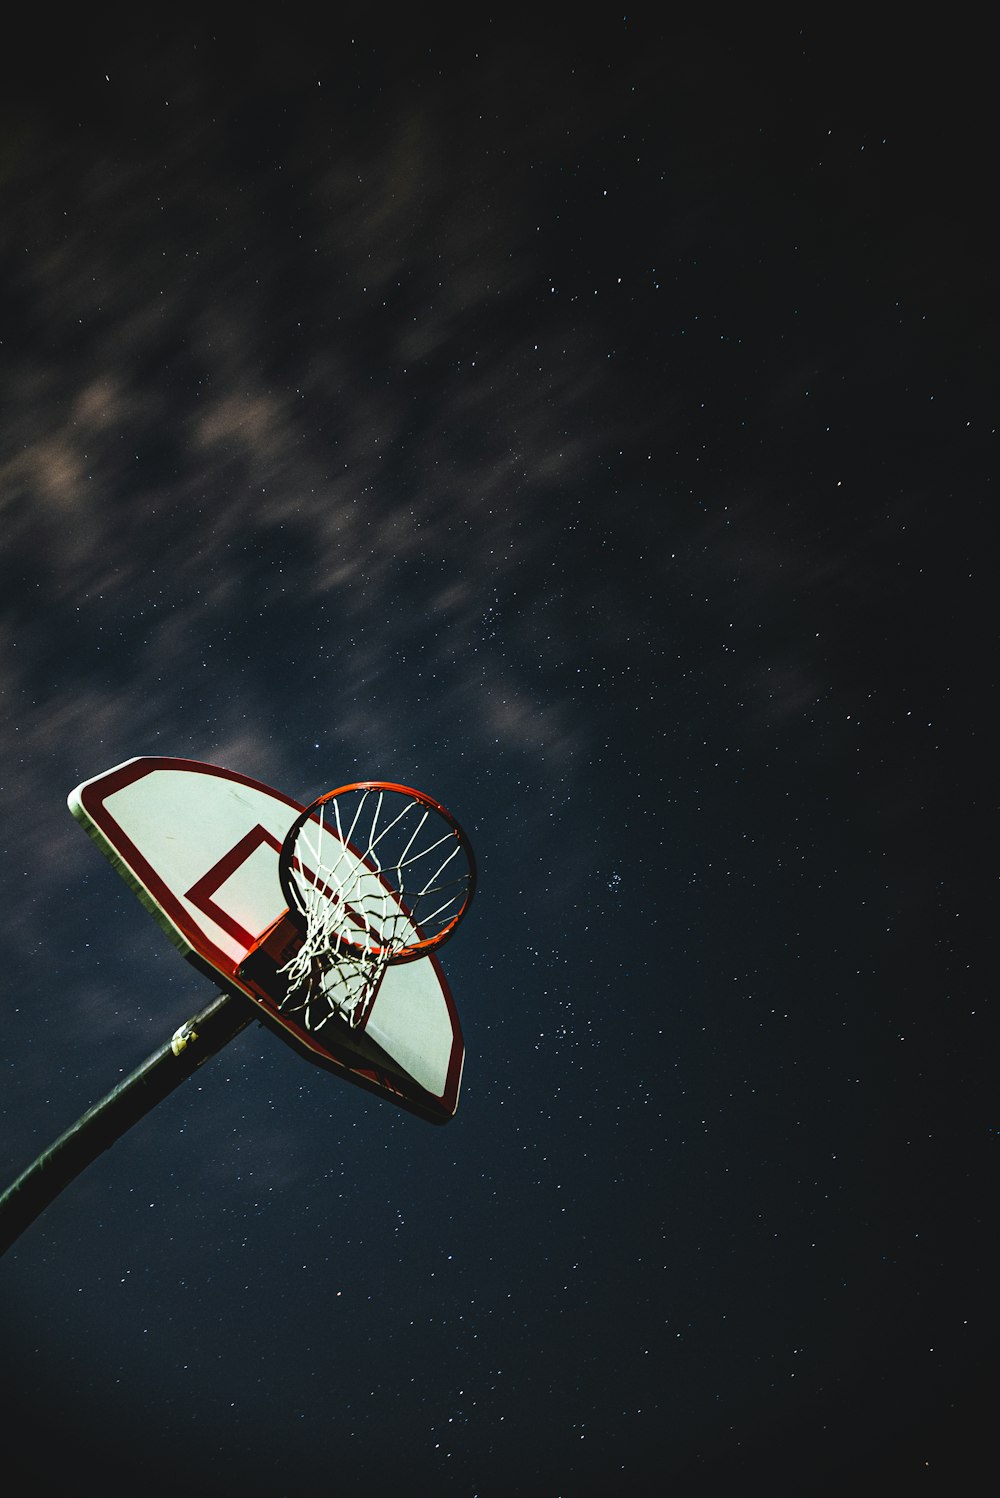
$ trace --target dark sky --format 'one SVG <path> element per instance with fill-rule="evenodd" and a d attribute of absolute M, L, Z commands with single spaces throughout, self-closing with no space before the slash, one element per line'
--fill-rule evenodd
<path fill-rule="evenodd" d="M 474 837 L 482 877 L 476 906 L 443 956 L 469 1049 L 459 1116 L 437 1130 L 335 1081 L 253 1026 L 74 1183 L 0 1264 L 1 1424 L 41 1494 L 67 1458 L 110 1491 L 474 1495 L 959 1493 L 993 1449 L 996 1401 L 996 1052 L 985 896 L 996 792 L 984 725 L 996 678 L 995 573 L 988 521 L 996 418 L 992 123 L 983 36 L 841 27 L 841 20 L 666 23 L 605 10 L 563 25 L 493 21 L 231 21 L 197 32 L 119 18 L 9 40 L 0 110 L 0 484 L 3 1174 L 6 1181 L 211 997 L 65 811 L 72 786 L 138 753 L 223 763 L 304 801 L 359 775 L 414 783 L 451 807 Z"/>

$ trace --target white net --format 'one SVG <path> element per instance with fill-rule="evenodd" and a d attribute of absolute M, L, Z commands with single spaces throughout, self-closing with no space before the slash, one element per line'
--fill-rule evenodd
<path fill-rule="evenodd" d="M 441 943 L 463 914 L 474 887 L 474 865 L 465 836 L 442 808 L 404 787 L 365 784 L 329 794 L 299 819 L 282 852 L 282 880 L 291 911 L 305 922 L 302 946 L 281 970 L 289 984 L 282 1011 L 298 1013 L 306 1028 L 317 1031 L 335 1015 L 356 1027 L 367 1014 L 387 964 L 412 958 Z"/>

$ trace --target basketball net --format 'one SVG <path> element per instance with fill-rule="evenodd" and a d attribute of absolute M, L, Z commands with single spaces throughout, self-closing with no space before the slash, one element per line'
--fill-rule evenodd
<path fill-rule="evenodd" d="M 284 841 L 278 868 L 290 920 L 302 930 L 301 946 L 279 970 L 289 984 L 282 1012 L 301 1012 L 306 1029 L 317 1030 L 335 1015 L 355 1029 L 367 1018 L 387 966 L 416 959 L 439 947 L 450 935 L 469 906 L 475 887 L 475 863 L 467 837 L 450 813 L 423 793 L 385 782 L 363 782 L 343 787 L 319 798 L 297 818 Z"/>

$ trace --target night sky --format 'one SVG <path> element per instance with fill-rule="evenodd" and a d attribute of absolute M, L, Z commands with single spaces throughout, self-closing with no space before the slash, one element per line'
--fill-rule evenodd
<path fill-rule="evenodd" d="M 998 1059 L 986 904 L 997 791 L 986 728 L 996 678 L 995 559 L 988 522 L 996 419 L 992 110 L 983 36 L 773 19 L 662 21 L 597 9 L 572 25 L 466 20 L 232 18 L 197 32 L 119 18 L 8 36 L 0 97 L 0 805 L 3 944 L 0 1185 L 212 998 L 212 986 L 184 962 L 65 810 L 71 787 L 136 754 L 176 755 L 229 766 L 303 801 L 361 776 L 415 784 L 449 806 L 471 834 L 481 867 L 477 903 L 443 956 L 468 1044 L 462 1102 L 447 1128 L 429 1126 L 310 1066 L 255 1023 L 70 1186 L 0 1262 L 0 1429 L 24 1491 L 53 1492 L 65 1462 L 114 1493 L 513 1495 L 963 1493 L 996 1446 Z"/>

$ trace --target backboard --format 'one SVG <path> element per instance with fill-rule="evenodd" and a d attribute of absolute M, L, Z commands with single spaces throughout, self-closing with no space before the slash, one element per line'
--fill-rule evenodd
<path fill-rule="evenodd" d="M 286 908 L 277 872 L 282 840 L 303 806 L 283 794 L 241 774 L 202 762 L 162 757 L 134 758 L 78 786 L 68 797 L 69 809 L 192 964 L 228 991 L 240 993 L 257 1005 L 261 1019 L 312 1061 L 434 1122 L 446 1122 L 457 1110 L 465 1049 L 454 1001 L 436 955 L 385 968 L 362 1022 L 354 1029 L 338 1023 L 310 1029 L 305 1014 L 282 1013 L 271 994 L 252 977 L 253 962 L 241 973 L 244 960 Z"/>

